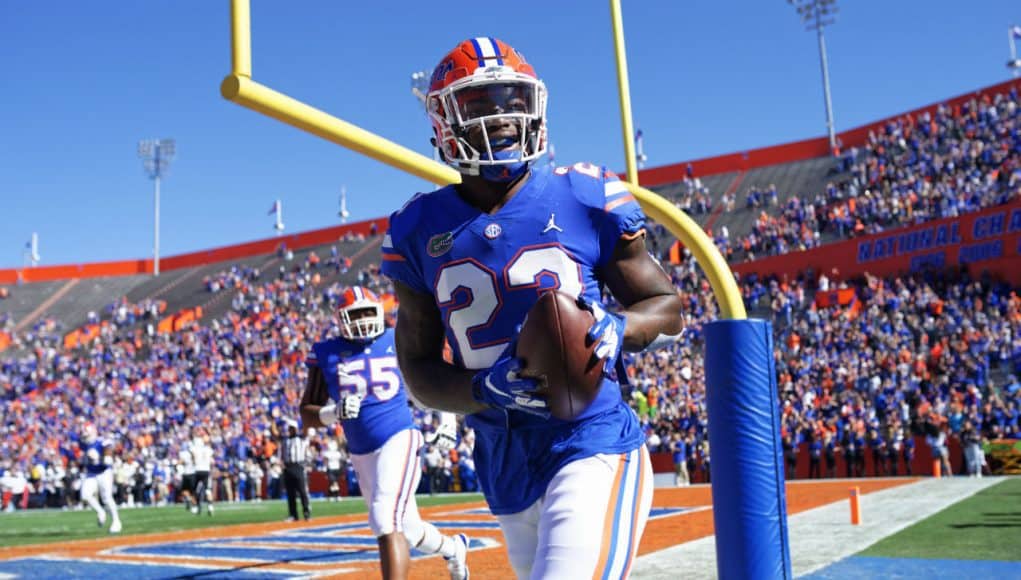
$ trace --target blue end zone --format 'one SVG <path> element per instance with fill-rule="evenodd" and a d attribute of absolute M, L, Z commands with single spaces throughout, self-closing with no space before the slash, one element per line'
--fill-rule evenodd
<path fill-rule="evenodd" d="M 29 578 L 36 580 L 47 578 L 122 578 L 129 577 L 133 580 L 146 580 L 191 577 L 200 577 L 204 579 L 245 578 L 286 578 L 308 574 L 304 572 L 287 573 L 263 571 L 256 569 L 235 570 L 197 566 L 179 566 L 159 564 L 102 562 L 68 559 L 28 558 L 0 561 L 0 574 L 11 575 L 15 578 Z"/>
<path fill-rule="evenodd" d="M 458 510 L 447 512 L 443 512 L 443 515 L 453 515 L 457 514 L 472 515 L 485 515 L 487 516 L 492 515 L 491 511 L 487 508 L 473 508 L 471 509 Z"/>
<path fill-rule="evenodd" d="M 359 529 L 368 529 L 367 523 L 351 523 L 349 524 L 335 525 L 312 528 L 302 528 L 297 530 L 282 532 L 288 534 L 312 535 L 323 534 L 333 534 L 337 532 L 348 531 Z"/>
<path fill-rule="evenodd" d="M 378 560 L 377 539 L 367 536 L 349 536 L 345 537 L 269 535 L 263 536 L 228 538 L 141 546 L 133 546 L 117 549 L 116 553 L 146 556 L 175 557 L 239 560 L 255 562 L 280 563 L 328 564 L 342 562 L 369 562 Z M 469 550 L 489 547 L 493 543 L 484 539 L 471 538 Z M 293 545 L 306 543 L 317 544 L 329 544 L 336 547 L 332 549 L 300 548 Z M 428 555 L 412 549 L 411 554 L 413 558 L 424 557 Z M 279 548 L 272 547 L 274 543 L 282 543 Z M 249 543 L 260 545 L 251 547 L 243 545 Z"/>
<path fill-rule="evenodd" d="M 434 526 L 440 529 L 499 529 L 499 525 L 497 522 L 477 521 L 451 521 L 447 522 L 443 521 L 433 521 Z"/>
<path fill-rule="evenodd" d="M 653 507 L 650 511 L 649 519 L 654 519 L 676 515 L 693 511 L 692 508 L 657 508 Z"/>
<path fill-rule="evenodd" d="M 498 523 L 492 522 L 468 521 L 431 521 L 438 528 L 451 528 L 478 529 L 499 528 Z M 650 519 L 675 515 L 691 511 L 695 508 L 681 507 L 657 508 L 653 507 L 650 513 Z M 459 510 L 455 512 L 447 512 L 443 515 L 491 515 L 488 508 L 476 508 L 467 510 Z"/>
<path fill-rule="evenodd" d="M 356 551 L 325 550 L 290 548 L 279 549 L 254 547 L 250 548 L 238 546 L 222 545 L 209 541 L 190 543 L 180 543 L 127 547 L 116 552 L 135 555 L 151 555 L 165 557 L 184 557 L 198 559 L 202 558 L 270 562 L 287 562 L 313 564 L 339 562 L 365 559 L 366 552 L 372 550 L 372 558 L 376 557 L 376 541 L 371 539 L 371 545 L 364 544 L 360 546 L 352 542 L 350 548 Z"/>
<path fill-rule="evenodd" d="M 820 570 L 808 575 L 800 576 L 801 580 L 825 580 L 870 579 L 879 578 L 895 580 L 942 578 L 1021 578 L 1021 561 L 951 560 L 872 557 L 853 556 L 838 561 Z"/>
<path fill-rule="evenodd" d="M 203 540 L 197 544 L 204 546 L 223 543 L 235 545 L 241 543 L 272 544 L 276 543 L 287 544 L 326 544 L 340 546 L 349 546 L 353 547 L 366 546 L 377 547 L 377 539 L 370 536 L 326 536 L 304 535 L 274 535 L 268 536 L 252 536 L 207 540 Z M 145 551 L 144 547 L 140 548 Z"/>

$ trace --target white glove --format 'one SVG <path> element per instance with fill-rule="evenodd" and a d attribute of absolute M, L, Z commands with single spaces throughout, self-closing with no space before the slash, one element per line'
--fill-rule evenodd
<path fill-rule="evenodd" d="M 456 417 L 450 413 L 441 413 L 440 422 L 435 431 L 427 435 L 427 443 L 435 446 L 440 452 L 448 452 L 456 446 L 457 440 L 457 434 Z"/>
<path fill-rule="evenodd" d="M 358 417 L 362 400 L 362 397 L 356 394 L 350 394 L 344 396 L 339 407 L 340 413 L 341 420 L 354 419 Z"/>

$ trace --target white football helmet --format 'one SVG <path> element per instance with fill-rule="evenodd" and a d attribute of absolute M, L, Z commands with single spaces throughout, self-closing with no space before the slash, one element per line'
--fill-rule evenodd
<path fill-rule="evenodd" d="M 338 319 L 341 335 L 348 340 L 366 341 L 374 339 L 384 333 L 385 327 L 384 313 L 382 302 L 375 293 L 359 286 L 354 286 L 346 290 L 341 298 L 341 303 L 338 310 Z"/>

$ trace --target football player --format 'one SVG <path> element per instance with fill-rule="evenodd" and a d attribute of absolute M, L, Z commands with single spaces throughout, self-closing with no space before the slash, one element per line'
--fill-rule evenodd
<path fill-rule="evenodd" d="M 473 457 L 484 494 L 503 531 L 511 563 L 519 578 L 627 577 L 647 519 L 652 497 L 652 473 L 643 433 L 620 392 L 620 352 L 664 347 L 676 341 L 682 332 L 680 299 L 666 274 L 645 249 L 645 217 L 637 202 L 613 173 L 589 163 L 557 168 L 534 162 L 547 152 L 546 87 L 520 53 L 497 39 L 482 37 L 464 41 L 440 61 L 432 76 L 426 106 L 434 132 L 433 142 L 445 162 L 462 173 L 461 183 L 416 196 L 392 216 L 383 244 L 383 272 L 395 282 L 399 308 L 396 336 L 399 361 L 411 394 L 428 407 L 463 414 L 477 436 Z M 555 289 L 576 296 L 580 306 L 591 311 L 595 321 L 588 334 L 605 369 L 599 395 L 575 421 L 553 419 L 535 381 L 520 376 L 514 345 L 520 323 L 542 292 Z M 601 288 L 608 288 L 624 310 L 612 313 L 602 305 Z M 444 338 L 453 346 L 453 364 L 443 361 Z"/>
<path fill-rule="evenodd" d="M 119 533 L 122 529 L 122 524 L 119 518 L 118 508 L 113 496 L 113 459 L 111 453 L 111 446 L 103 440 L 98 438 L 95 426 L 90 423 L 85 425 L 79 444 L 82 452 L 82 472 L 84 476 L 81 489 L 81 497 L 97 514 L 97 522 L 100 527 L 104 526 L 107 520 L 106 513 L 96 497 L 97 493 L 110 513 L 111 521 L 109 529 L 109 533 Z"/>
<path fill-rule="evenodd" d="M 195 505 L 191 508 L 191 512 L 196 515 L 201 513 L 204 501 L 206 506 L 208 515 L 212 516 L 214 512 L 213 499 L 213 492 L 211 484 L 210 474 L 214 450 L 209 446 L 208 435 L 196 435 L 192 440 L 190 451 L 193 461 L 195 470 L 193 482 Z"/>
<path fill-rule="evenodd" d="M 195 481 L 195 468 L 192 455 L 188 447 L 184 446 L 179 450 L 177 469 L 177 473 L 179 477 L 179 486 L 178 497 L 183 501 L 186 511 L 191 511 L 192 506 Z"/>
<path fill-rule="evenodd" d="M 308 358 L 309 376 L 301 404 L 302 421 L 306 427 L 328 426 L 340 420 L 346 437 L 352 465 L 357 473 L 369 510 L 369 525 L 378 539 L 383 578 L 407 578 L 409 569 L 409 545 L 426 554 L 440 553 L 446 560 L 452 580 L 462 580 L 468 577 L 466 558 L 468 539 L 462 534 L 452 537 L 442 535 L 435 526 L 421 520 L 415 498 L 422 471 L 419 456 L 424 436 L 414 425 L 395 351 L 393 330 L 385 328 L 383 304 L 375 294 L 360 286 L 345 290 L 337 315 L 341 336 L 314 344 Z M 448 422 L 434 442 L 449 450 L 456 442 L 456 427 Z"/>
<path fill-rule="evenodd" d="M 332 436 L 328 436 L 327 447 L 322 453 L 323 461 L 329 484 L 327 496 L 329 501 L 340 501 L 343 499 L 340 493 L 340 481 L 343 474 L 343 468 L 346 461 L 346 455 L 345 451 L 341 449 L 336 438 Z"/>

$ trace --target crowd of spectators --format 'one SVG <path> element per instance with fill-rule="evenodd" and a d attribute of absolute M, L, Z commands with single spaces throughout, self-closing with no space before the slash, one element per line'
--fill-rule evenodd
<path fill-rule="evenodd" d="M 946 446 L 945 436 L 962 442 L 1021 437 L 1021 297 L 1007 285 L 972 279 L 960 274 L 923 274 L 885 279 L 869 276 L 853 281 L 839 280 L 839 272 L 828 275 L 808 276 L 796 280 L 746 279 L 740 285 L 750 311 L 773 321 L 783 444 L 790 478 L 796 473 L 799 447 L 808 449 L 812 477 L 834 476 L 838 457 L 843 456 L 847 477 L 865 475 L 866 455 L 870 456 L 873 474 L 910 474 L 915 436 L 926 437 L 930 446 Z M 672 452 L 688 478 L 709 457 L 704 372 L 702 365 L 702 324 L 717 317 L 716 307 L 707 282 L 688 260 L 671 271 L 691 318 L 684 339 L 668 350 L 631 356 L 628 367 L 632 377 L 634 407 L 643 421 L 652 450 Z M 842 289 L 851 298 L 842 304 L 818 297 Z"/>
<path fill-rule="evenodd" d="M 759 212 L 750 231 L 736 240 L 718 231 L 712 232 L 719 248 L 733 262 L 812 248 L 823 242 L 854 237 L 946 217 L 953 217 L 1003 203 L 1021 196 L 1021 102 L 1015 89 L 1006 94 L 987 95 L 953 107 L 941 105 L 932 113 L 902 116 L 869 133 L 865 145 L 849 148 L 837 161 L 838 178 L 826 184 L 822 192 L 778 192 L 776 186 L 747 188 L 744 195 L 744 211 Z M 675 203 L 693 215 L 710 212 L 711 198 L 693 177 L 685 177 L 685 183 L 698 184 L 687 187 Z M 723 198 L 724 210 L 735 211 L 735 200 Z M 705 199 L 696 204 L 694 191 Z"/>
<path fill-rule="evenodd" d="M 3 418 L 0 461 L 9 479 L 20 474 L 50 505 L 75 504 L 79 478 L 77 438 L 88 421 L 116 447 L 115 477 L 124 504 L 173 502 L 181 474 L 180 453 L 196 433 L 207 434 L 215 451 L 214 478 L 219 497 L 228 501 L 278 496 L 281 466 L 269 428 L 273 423 L 294 416 L 305 381 L 304 353 L 312 342 L 336 330 L 331 315 L 344 286 L 313 284 L 319 265 L 305 261 L 268 280 L 250 277 L 234 288 L 240 298 L 224 317 L 195 323 L 175 333 L 153 333 L 145 315 L 131 324 L 115 316 L 90 343 L 69 351 L 62 348 L 60 326 L 48 319 L 18 338 L 18 355 L 0 357 L 0 389 Z M 740 285 L 749 309 L 771 318 L 774 324 L 782 436 L 792 476 L 799 445 L 810 449 L 813 476 L 835 476 L 836 456 L 844 456 L 848 476 L 864 475 L 865 456 L 870 453 L 875 473 L 906 473 L 914 435 L 947 436 L 965 440 L 1021 437 L 1021 387 L 1014 378 L 1021 372 L 1021 300 L 1011 288 L 993 282 L 934 274 L 885 279 L 840 280 L 838 273 L 794 280 L 746 279 Z M 709 457 L 701 324 L 716 317 L 716 306 L 707 282 L 689 259 L 669 271 L 684 301 L 687 329 L 683 339 L 668 349 L 627 356 L 630 386 L 626 392 L 647 433 L 650 450 L 673 453 L 680 481 L 708 481 Z M 477 489 L 471 457 L 473 435 L 464 430 L 459 447 L 447 455 L 430 448 L 423 454 L 424 488 L 435 491 Z M 356 281 L 386 295 L 392 288 L 375 265 L 356 273 Z M 829 305 L 816 299 L 818 292 L 851 290 L 853 299 Z M 338 429 L 313 434 L 313 449 L 321 449 L 329 438 L 343 438 Z M 432 414 L 415 410 L 416 420 L 426 432 L 432 428 Z M 357 480 L 350 473 L 348 489 L 357 493 Z"/>
<path fill-rule="evenodd" d="M 103 313 L 103 324 L 94 338 L 77 348 L 65 351 L 62 338 L 67 330 L 58 321 L 43 318 L 24 333 L 14 333 L 14 344 L 0 356 L 0 466 L 9 481 L 24 479 L 51 505 L 76 505 L 80 477 L 78 440 L 85 424 L 90 422 L 115 447 L 115 473 L 124 503 L 174 501 L 181 476 L 180 454 L 197 433 L 207 434 L 215 452 L 214 477 L 221 498 L 274 497 L 282 466 L 269 430 L 272 423 L 297 416 L 297 405 L 307 377 L 303 357 L 310 344 L 335 331 L 332 313 L 344 288 L 339 284 L 318 285 L 321 268 L 346 267 L 343 260 L 306 260 L 300 264 L 289 262 L 275 277 L 235 266 L 202 281 L 209 293 L 232 291 L 232 308 L 219 319 L 201 320 L 169 334 L 154 331 L 158 311 L 118 301 Z M 471 478 L 469 438 L 457 461 L 440 460 L 438 473 L 447 475 L 444 488 L 454 488 L 450 475 L 462 471 Z M 375 265 L 356 274 L 360 283 L 385 292 L 384 280 Z M 336 431 L 315 433 L 312 447 L 320 449 L 330 437 L 343 437 Z M 416 420 L 431 430 L 431 414 L 416 411 Z M 120 316 L 121 310 L 141 315 Z M 254 481 L 267 484 L 257 491 Z"/>
<path fill-rule="evenodd" d="M 306 377 L 304 354 L 312 343 L 336 331 L 332 313 L 345 286 L 325 283 L 326 273 L 347 274 L 352 262 L 334 248 L 325 260 L 314 254 L 299 263 L 290 251 L 282 253 L 283 265 L 272 275 L 250 267 L 232 267 L 202 280 L 208 293 L 231 292 L 231 308 L 224 316 L 196 321 L 175 332 L 157 332 L 155 323 L 166 305 L 150 300 L 134 305 L 120 299 L 89 322 L 105 322 L 82 345 L 65 350 L 60 321 L 44 318 L 24 332 L 14 332 L 11 317 L 0 318 L 0 327 L 13 342 L 0 357 L 0 464 L 9 490 L 25 482 L 54 505 L 75 503 L 80 433 L 88 422 L 114 444 L 120 496 L 126 504 L 173 501 L 180 476 L 179 454 L 196 433 L 208 435 L 216 454 L 214 475 L 221 498 L 246 499 L 279 494 L 280 465 L 269 426 L 295 416 Z M 867 454 L 876 473 L 903 473 L 916 435 L 926 435 L 938 449 L 948 436 L 969 444 L 999 437 L 1020 437 L 1021 300 L 1010 287 L 957 274 L 919 274 L 901 278 L 842 280 L 837 272 L 791 280 L 747 279 L 739 282 L 749 309 L 773 319 L 783 437 L 789 468 L 796 469 L 798 448 L 808 446 L 812 476 L 835 475 L 835 457 L 843 456 L 848 475 L 863 475 Z M 811 248 L 827 235 L 842 237 L 973 211 L 1017 197 L 1021 191 L 1021 125 L 1016 92 L 890 122 L 861 148 L 848 151 L 841 160 L 848 178 L 809 200 L 794 196 L 781 204 L 776 187 L 749 190 L 745 207 L 762 212 L 751 233 L 736 243 L 724 228 L 716 240 L 732 259 Z M 669 271 L 685 303 L 687 330 L 682 340 L 665 350 L 627 356 L 630 384 L 626 394 L 642 421 L 652 450 L 673 453 L 679 482 L 708 479 L 708 448 L 701 324 L 717 317 L 713 295 L 691 259 L 684 259 Z M 426 485 L 435 490 L 475 490 L 471 459 L 472 433 L 464 431 L 459 447 L 447 455 L 430 448 L 423 454 Z M 680 203 L 693 214 L 713 212 L 711 196 L 699 180 L 689 175 Z M 393 292 L 388 280 L 372 265 L 357 272 L 352 281 L 385 295 Z M 818 302 L 816 294 L 849 289 L 851 301 Z M 315 449 L 342 435 L 338 429 L 315 433 Z M 432 428 L 432 414 L 416 410 L 416 421 L 427 431 Z M 737 203 L 731 196 L 720 201 L 729 210 Z"/>

